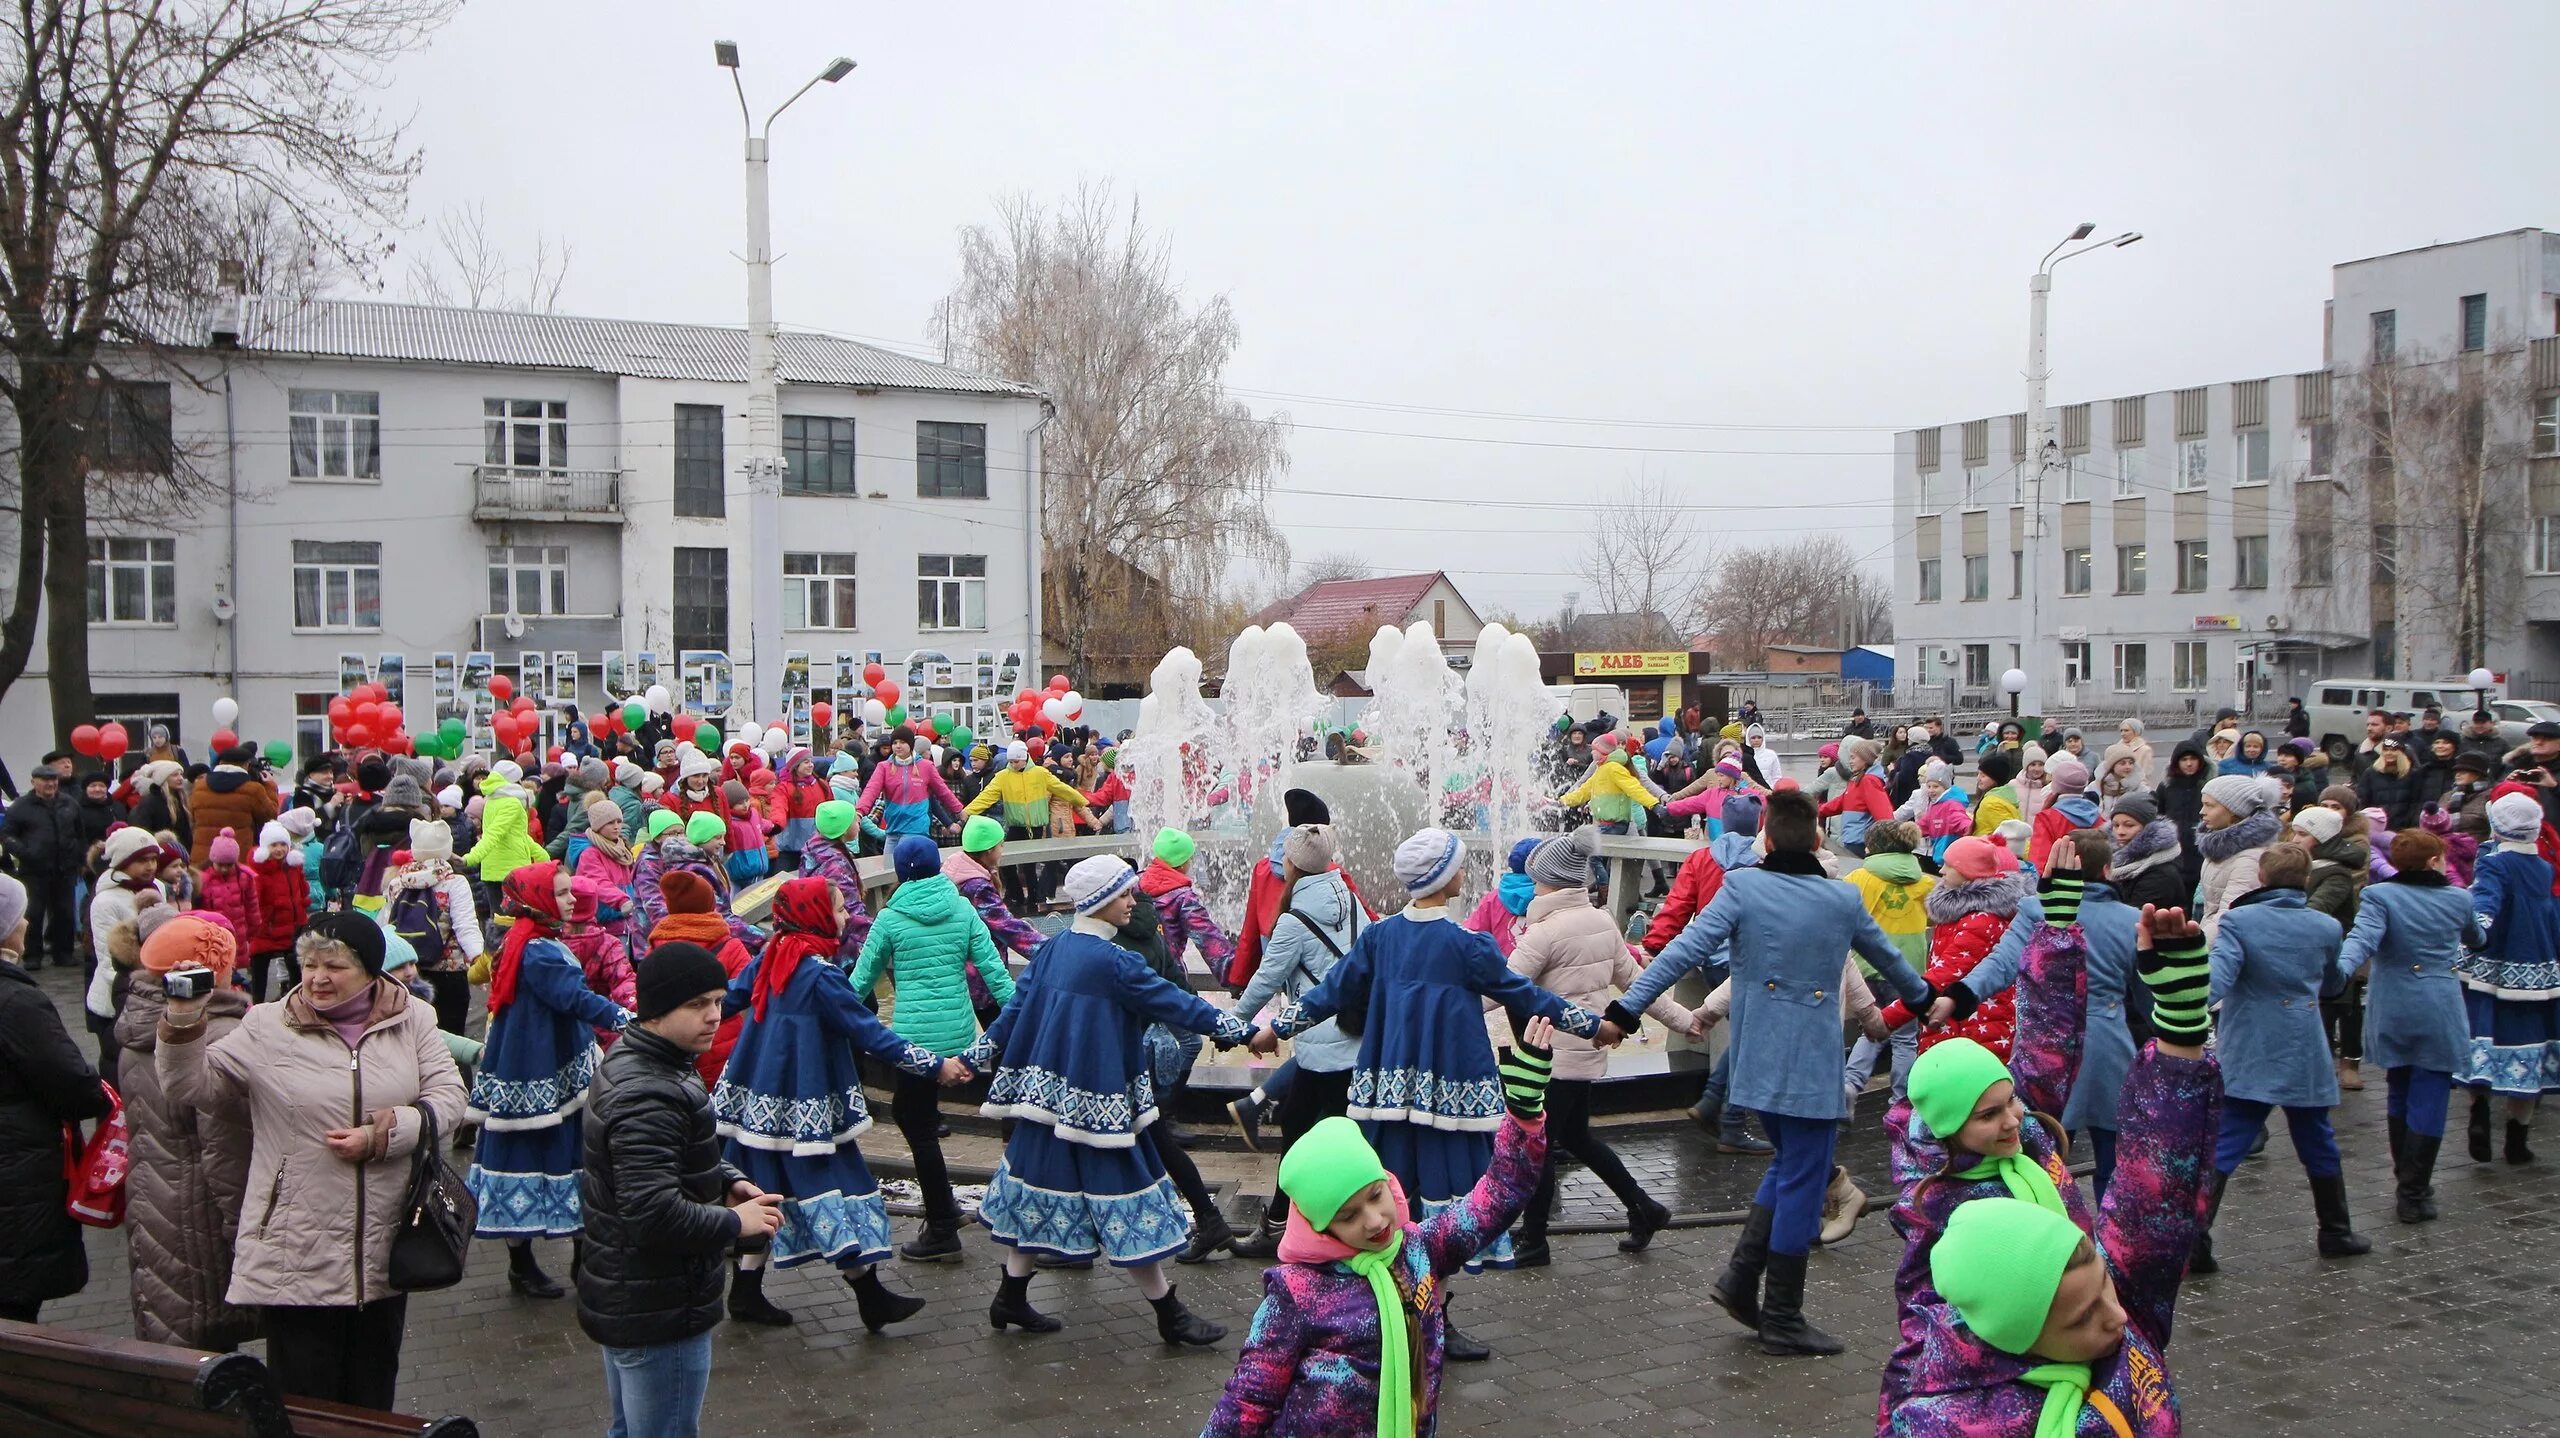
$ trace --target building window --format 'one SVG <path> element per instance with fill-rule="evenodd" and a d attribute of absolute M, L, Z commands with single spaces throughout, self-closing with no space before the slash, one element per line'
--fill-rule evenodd
<path fill-rule="evenodd" d="M 2173 643 L 2173 690 L 2179 692 L 2198 692 L 2208 686 L 2208 646 L 2206 641 L 2178 641 Z"/>
<path fill-rule="evenodd" d="M 984 556 L 953 555 L 919 555 L 918 560 L 919 594 L 919 628 L 927 630 L 986 630 L 986 560 Z"/>
<path fill-rule="evenodd" d="M 2234 589 L 2262 589 L 2268 586 L 2268 537 L 2262 534 L 2236 537 L 2234 542 L 2235 560 Z"/>
<path fill-rule="evenodd" d="M 2117 644 L 2112 647 L 2113 687 L 2117 693 L 2141 693 L 2147 689 L 2147 646 L 2140 643 Z"/>
<path fill-rule="evenodd" d="M 2200 540 L 2182 540 L 2175 543 L 2176 578 L 2175 585 L 2176 592 L 2196 592 L 2206 588 L 2208 580 L 2207 547 L 2205 542 Z"/>
<path fill-rule="evenodd" d="M 568 462 L 567 406 L 565 401 L 484 399 L 484 464 L 521 475 L 544 475 L 565 472 Z"/>
<path fill-rule="evenodd" d="M 325 631 L 375 631 L 381 628 L 381 546 L 378 542 L 297 540 L 293 542 L 294 627 L 298 630 Z"/>
<path fill-rule="evenodd" d="M 673 513 L 675 517 L 722 518 L 725 514 L 724 412 L 720 406 L 683 404 L 674 406 L 675 447 Z"/>
<path fill-rule="evenodd" d="M 2297 528 L 2295 535 L 2295 586 L 2300 587 L 2324 586 L 2331 583 L 2333 563 L 2333 537 L 2326 525 L 2315 528 Z"/>
<path fill-rule="evenodd" d="M 857 628 L 856 589 L 857 555 L 850 553 L 785 553 L 784 558 L 784 621 L 786 628 L 851 631 Z"/>
<path fill-rule="evenodd" d="M 855 482 L 855 421 L 849 418 L 787 415 L 782 418 L 782 441 L 785 463 L 783 490 L 785 494 L 847 496 L 857 494 Z"/>
<path fill-rule="evenodd" d="M 2207 441 L 2198 439 L 2180 442 L 2178 449 L 2178 467 L 2175 480 L 2175 488 L 2180 491 L 2199 491 L 2207 488 L 2209 465 L 2209 447 Z"/>
<path fill-rule="evenodd" d="M 917 425 L 918 496 L 927 498 L 986 499 L 986 428 L 984 424 L 920 421 Z"/>
<path fill-rule="evenodd" d="M 2544 456 L 2560 454 L 2560 394 L 2548 394 L 2535 397 L 2533 411 L 2532 453 Z"/>
<path fill-rule="evenodd" d="M 2062 552 L 2062 592 L 2066 595 L 2085 595 L 2090 592 L 2092 580 L 2092 551 L 2088 546 L 2066 547 Z"/>
<path fill-rule="evenodd" d="M 1988 467 L 1971 467 L 1964 471 L 1963 484 L 1963 507 L 1968 510 L 1985 508 L 1988 504 L 1990 484 Z"/>
<path fill-rule="evenodd" d="M 1987 600 L 1989 589 L 1989 561 L 1987 555 L 1968 555 L 1963 557 L 1963 598 L 1968 601 Z"/>
<path fill-rule="evenodd" d="M 2061 466 L 2060 495 L 2062 502 L 2072 502 L 2085 500 L 2090 497 L 2087 492 L 2087 473 L 2079 458 L 2065 460 Z"/>
<path fill-rule="evenodd" d="M 2072 641 L 2061 644 L 2063 679 L 2064 685 L 2075 688 L 2089 683 L 2092 676 L 2092 645 L 2085 641 Z"/>
<path fill-rule="evenodd" d="M 1964 687 L 1976 689 L 1988 688 L 1990 683 L 1990 646 L 1986 644 L 1966 644 L 1962 649 L 1962 670 L 1961 681 Z"/>
<path fill-rule="evenodd" d="M 2383 310 L 2370 313 L 2371 351 L 2371 362 L 2375 364 L 2391 363 L 2396 357 L 2396 310 Z"/>
<path fill-rule="evenodd" d="M 516 545 L 487 547 L 490 614 L 555 615 L 567 613 L 568 551 L 566 546 Z"/>
<path fill-rule="evenodd" d="M 2147 545 L 2118 545 L 2116 552 L 2117 581 L 2116 589 L 2119 594 L 2136 594 L 2145 592 L 2147 585 Z"/>
<path fill-rule="evenodd" d="M 293 479 L 380 480 L 379 396 L 377 392 L 295 389 L 289 391 L 290 470 Z"/>
<path fill-rule="evenodd" d="M 674 550 L 673 625 L 677 649 L 726 651 L 728 647 L 729 554 L 727 548 L 679 547 Z"/>
<path fill-rule="evenodd" d="M 83 393 L 80 424 L 85 440 L 84 456 L 92 469 L 108 472 L 166 474 L 172 469 L 174 450 L 169 383 L 105 380 L 90 383 Z"/>
<path fill-rule="evenodd" d="M 1942 597 L 1942 559 L 1928 558 L 1918 561 L 1918 591 L 1917 602 L 1938 602 Z"/>
<path fill-rule="evenodd" d="M 2270 432 L 2263 428 L 2243 432 L 2236 436 L 2237 455 L 2235 484 L 2264 484 L 2268 482 L 2270 471 Z"/>
<path fill-rule="evenodd" d="M 2325 476 L 2330 474 L 2334 449 L 2335 431 L 2334 421 L 2322 420 L 2311 423 L 2308 432 L 2308 456 L 2307 473 L 2311 476 Z"/>
<path fill-rule="evenodd" d="M 1936 473 L 1929 471 L 1922 471 L 1917 474 L 1917 498 L 1916 513 L 1923 515 L 1939 513 L 1941 506 L 1935 491 Z"/>
<path fill-rule="evenodd" d="M 299 762 L 307 762 L 334 747 L 327 716 L 329 703 L 340 696 L 333 692 L 299 692 L 294 695 L 295 746 Z"/>
<path fill-rule="evenodd" d="M 2014 549 L 2011 553 L 2012 561 L 2012 576 L 2011 597 L 2014 599 L 2022 597 L 2024 581 L 2024 551 Z"/>
<path fill-rule="evenodd" d="M 174 538 L 116 538 L 92 537 L 87 540 L 87 619 L 90 624 L 125 625 L 175 625 Z"/>
<path fill-rule="evenodd" d="M 2118 499 L 2134 497 L 2140 493 L 2140 457 L 2142 450 L 2139 446 L 2117 449 L 2114 494 Z"/>
<path fill-rule="evenodd" d="M 2461 350 L 2465 352 L 2477 352 L 2484 350 L 2487 319 L 2487 296 L 2483 294 L 2461 296 L 2460 307 Z"/>
<path fill-rule="evenodd" d="M 2560 516 L 2538 516 L 2533 520 L 2531 550 L 2531 571 L 2537 574 L 2560 573 Z"/>
<path fill-rule="evenodd" d="M 2386 523 L 2372 525 L 2371 536 L 2373 554 L 2371 575 L 2374 583 L 2396 583 L 2397 575 L 2398 536 L 2396 524 Z"/>

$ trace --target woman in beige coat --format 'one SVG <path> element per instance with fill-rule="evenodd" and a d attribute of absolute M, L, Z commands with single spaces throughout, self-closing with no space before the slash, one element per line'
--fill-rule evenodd
<path fill-rule="evenodd" d="M 1510 969 L 1553 993 L 1597 1013 L 1634 981 L 1640 968 L 1625 938 L 1606 913 L 1592 906 L 1587 885 L 1597 832 L 1587 825 L 1568 835 L 1546 840 L 1530 852 L 1525 869 L 1536 888 L 1508 961 Z M 1615 1152 L 1590 1130 L 1592 1089 L 1607 1070 L 1607 1055 L 1589 1041 L 1560 1032 L 1553 1039 L 1553 1075 L 1547 1092 L 1549 1147 L 1537 1192 L 1526 1209 L 1514 1248 L 1515 1267 L 1545 1266 L 1550 1259 L 1545 1230 L 1555 1190 L 1554 1149 L 1565 1148 L 1604 1181 L 1629 1212 L 1629 1235 L 1619 1245 L 1624 1252 L 1641 1252 L 1671 1215 L 1633 1179 Z M 1702 1031 L 1696 1016 L 1664 996 L 1646 1011 L 1651 1017 L 1683 1032 Z"/>
<path fill-rule="evenodd" d="M 314 920 L 295 945 L 303 981 L 279 1002 L 257 1005 L 229 1036 L 207 1043 L 206 1000 L 169 1001 L 155 1051 L 157 1075 L 173 1102 L 250 1124 L 252 1145 L 246 1204 L 239 1223 L 228 1301 L 262 1308 L 271 1371 L 286 1392 L 380 1410 L 393 1407 L 407 1299 L 388 1288 L 388 1258 L 425 1112 L 448 1134 L 464 1112 L 466 1094 L 430 1007 L 383 977 L 384 931 L 361 913 L 331 913 Z"/>
<path fill-rule="evenodd" d="M 216 977 L 206 1014 L 206 1042 L 218 1043 L 239 1027 L 251 1008 L 247 994 L 230 982 L 238 948 L 227 929 L 157 904 L 103 936 L 116 964 L 135 974 L 115 1025 L 132 1162 L 128 1183 L 128 1249 L 135 1336 L 146 1341 L 227 1352 L 258 1333 L 257 1312 L 225 1301 L 252 1148 L 246 1124 L 172 1103 L 158 1077 L 154 1054 L 166 999 L 160 978 L 173 969 L 193 965 L 210 969 Z"/>

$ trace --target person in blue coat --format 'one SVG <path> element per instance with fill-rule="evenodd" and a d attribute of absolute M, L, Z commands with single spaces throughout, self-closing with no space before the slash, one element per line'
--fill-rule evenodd
<path fill-rule="evenodd" d="M 582 967 L 558 937 L 572 901 L 572 874 L 563 863 L 545 862 L 516 869 L 503 884 L 504 906 L 514 917 L 492 969 L 485 1048 L 471 1084 L 466 1117 L 481 1127 L 466 1181 L 478 1204 L 476 1234 L 509 1242 L 510 1288 L 527 1297 L 558 1299 L 565 1291 L 538 1266 L 532 1247 L 535 1238 L 577 1237 L 582 1231 L 579 1186 L 583 1165 L 580 1116 L 599 1055 L 595 1029 L 620 1030 L 631 1015 L 587 986 Z"/>
<path fill-rule="evenodd" d="M 1514 973 L 1491 937 L 1463 927 L 1451 909 L 1464 888 L 1464 844 L 1449 831 L 1426 827 L 1397 847 L 1393 866 L 1409 897 L 1404 910 L 1365 929 L 1323 981 L 1281 1012 L 1271 1030 L 1287 1039 L 1343 1014 L 1359 1032 L 1360 1047 L 1348 1090 L 1347 1116 L 1359 1123 L 1423 1221 L 1463 1201 L 1493 1163 L 1493 1139 L 1505 1112 L 1501 1081 L 1484 1019 L 1486 1000 L 1507 1009 L 1515 1026 L 1542 1015 L 1564 1030 L 1608 1047 L 1635 1028 L 1634 1019 L 1615 1025 Z M 1446 1327 L 1446 1354 L 1455 1361 L 1483 1361 L 1492 1350 L 1461 1332 L 1451 1320 Z M 1480 1253 L 1471 1268 L 1511 1266 L 1511 1242 L 1507 1231 Z"/>
<path fill-rule="evenodd" d="M 2552 865 L 2536 851 L 2545 816 L 2537 797 L 2513 790 L 2490 800 L 2487 817 L 2495 847 L 2480 857 L 2469 894 L 2488 941 L 2479 952 L 2466 954 L 2457 966 L 2472 1036 L 2456 1081 L 2470 1087 L 2469 1153 L 2476 1163 L 2491 1160 L 2489 1098 L 2492 1092 L 2503 1098 L 2506 1113 L 2504 1159 L 2512 1165 L 2530 1161 L 2529 1130 L 2541 1092 L 2560 1088 L 2560 898 L 2555 898 Z"/>
<path fill-rule="evenodd" d="M 2067 1131 L 2087 1134 L 2094 1164 L 2092 1198 L 2102 1200 L 2114 1174 L 2119 1100 L 2138 1053 L 2131 996 L 2142 991 L 2134 983 L 2140 908 L 2121 899 L 2109 872 L 2114 846 L 2105 829 L 2084 829 L 2070 834 L 2049 853 L 2071 846 L 2086 880 L 2076 913 L 2086 952 L 2087 987 L 2081 1060 L 2060 1119 Z"/>
<path fill-rule="evenodd" d="M 1822 838 L 1815 804 L 1799 790 L 1771 794 L 1764 822 L 1767 855 L 1759 865 L 1729 873 L 1715 898 L 1607 1011 L 1607 1019 L 1622 1030 L 1681 978 L 1729 945 L 1731 976 L 1731 1103 L 1758 1112 L 1776 1149 L 1729 1262 L 1709 1295 L 1735 1319 L 1758 1332 L 1763 1351 L 1775 1355 L 1841 1353 L 1842 1343 L 1805 1321 L 1802 1310 L 1807 1255 L 1819 1224 L 1840 1122 L 1848 1114 L 1841 1074 L 1841 955 L 1855 951 L 1917 1012 L 1928 1011 L 1937 995 L 1868 913 L 1856 887 L 1827 877 L 1816 856 Z"/>
<path fill-rule="evenodd" d="M 2206 1177 L 2204 1219 L 2196 1235 L 2189 1272 L 2217 1272 L 2210 1229 L 2230 1176 L 2259 1140 L 2274 1109 L 2284 1109 L 2294 1146 L 2314 1195 L 2318 1253 L 2327 1258 L 2369 1253 L 2370 1243 L 2352 1230 L 2340 1155 L 2329 1112 L 2339 1102 L 2339 1085 L 2320 1020 L 2320 1000 L 2344 986 L 2335 969 L 2344 934 L 2333 917 L 2306 907 L 2311 855 L 2297 845 L 2277 844 L 2260 856 L 2260 887 L 2244 895 L 2225 913 L 2210 950 L 2210 998 L 2220 1005 L 2216 1051 L 2223 1070 L 2225 1094 L 2212 1174 Z"/>
<path fill-rule="evenodd" d="M 2443 1135 L 2452 1079 L 2472 1042 L 2456 968 L 2466 946 L 2479 947 L 2485 939 L 2469 893 L 2450 884 L 2445 872 L 2445 843 L 2433 833 L 2404 829 L 2390 840 L 2393 877 L 2367 886 L 2336 963 L 2341 980 L 2371 964 L 2365 1015 L 2365 1056 L 2387 1070 L 2387 1119 L 2397 1183 L 2396 1214 L 2401 1223 L 2426 1222 L 2437 1217 L 2431 1177 Z"/>
<path fill-rule="evenodd" d="M 823 1260 L 836 1265 L 855 1294 L 860 1320 L 872 1332 L 921 1312 L 923 1300 L 887 1290 L 875 1268 L 892 1250 L 885 1200 L 854 1141 L 873 1124 L 862 1090 L 856 1055 L 865 1053 L 902 1071 L 952 1084 L 966 1081 L 966 1069 L 896 1035 L 861 1003 L 836 958 L 844 919 L 843 895 L 823 876 L 786 879 L 772 901 L 773 936 L 758 956 L 730 979 L 723 1014 L 743 1016 L 735 1045 L 710 1099 L 725 1158 L 761 1190 L 783 1198 L 781 1219 L 765 1258 L 779 1268 Z M 759 1279 L 750 1285 L 759 1322 L 790 1321 L 780 1309 L 765 1310 Z"/>
<path fill-rule="evenodd" d="M 1149 1130 L 1161 1115 L 1141 1037 L 1151 1022 L 1205 1035 L 1225 1048 L 1254 1039 L 1263 1053 L 1277 1046 L 1243 1019 L 1221 1012 L 1156 973 L 1142 956 L 1114 941 L 1142 896 L 1136 872 L 1115 856 L 1093 856 L 1069 869 L 1062 892 L 1077 913 L 1069 928 L 1040 945 L 1016 985 L 1014 998 L 964 1057 L 969 1070 L 993 1075 L 981 1113 L 1014 1122 L 1005 1151 L 982 1200 L 979 1220 L 1006 1251 L 1002 1284 L 988 1314 L 992 1326 L 1048 1334 L 1063 1325 L 1030 1306 L 1027 1289 L 1039 1255 L 1087 1263 L 1098 1254 L 1130 1272 L 1156 1312 L 1160 1337 L 1169 1344 L 1207 1346 L 1226 1331 L 1183 1306 L 1163 1264 L 1189 1241 L 1189 1217 Z"/>

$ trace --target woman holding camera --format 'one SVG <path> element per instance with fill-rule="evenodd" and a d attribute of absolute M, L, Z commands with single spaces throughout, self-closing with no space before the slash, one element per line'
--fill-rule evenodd
<path fill-rule="evenodd" d="M 270 1372 L 288 1393 L 375 1409 L 393 1408 L 407 1298 L 389 1289 L 389 1252 L 427 1113 L 447 1133 L 461 1120 L 466 1094 L 430 1007 L 384 976 L 384 930 L 360 912 L 319 915 L 295 942 L 302 981 L 279 1002 L 256 1005 L 229 1035 L 208 1041 L 209 996 L 169 995 L 154 1055 L 157 1074 L 173 1105 L 249 1124 L 252 1138 L 248 1184 L 234 1249 L 227 1301 L 262 1308 Z"/>

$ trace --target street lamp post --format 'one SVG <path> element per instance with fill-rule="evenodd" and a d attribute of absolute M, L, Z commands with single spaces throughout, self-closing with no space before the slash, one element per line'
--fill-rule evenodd
<path fill-rule="evenodd" d="M 2000 687 L 2008 696 L 2010 713 L 2014 719 L 2020 715 L 2020 696 L 2029 684 L 2028 675 L 2017 668 L 2012 668 L 2003 672 L 2000 678 Z"/>
<path fill-rule="evenodd" d="M 2094 233 L 2094 222 L 2083 222 L 2062 242 L 2050 249 L 2030 281 L 2030 328 L 2027 373 L 2027 472 L 2022 478 L 2026 503 L 2022 539 L 2026 557 L 2023 584 L 2028 610 L 2020 649 L 2033 678 L 2023 680 L 2033 688 L 2027 703 L 2040 715 L 2049 707 L 2041 677 L 2051 665 L 2042 651 L 2042 551 L 2045 534 L 2044 478 L 2058 456 L 2059 447 L 2051 431 L 2047 402 L 2047 307 L 2052 271 L 2059 263 L 2095 249 L 2127 246 L 2143 238 L 2140 232 L 2131 232 L 2062 252 Z M 2017 691 L 2012 691 L 2013 714 L 2018 704 Z"/>
<path fill-rule="evenodd" d="M 740 54 L 734 41 L 716 41 L 715 61 L 731 73 L 744 127 L 748 300 L 747 461 L 751 703 L 753 715 L 769 721 L 782 719 L 782 538 L 779 504 L 784 470 L 779 439 L 777 333 L 773 316 L 768 175 L 770 129 L 778 116 L 817 84 L 838 82 L 855 69 L 855 61 L 839 56 L 770 113 L 760 129 L 753 121 L 740 76 Z"/>

